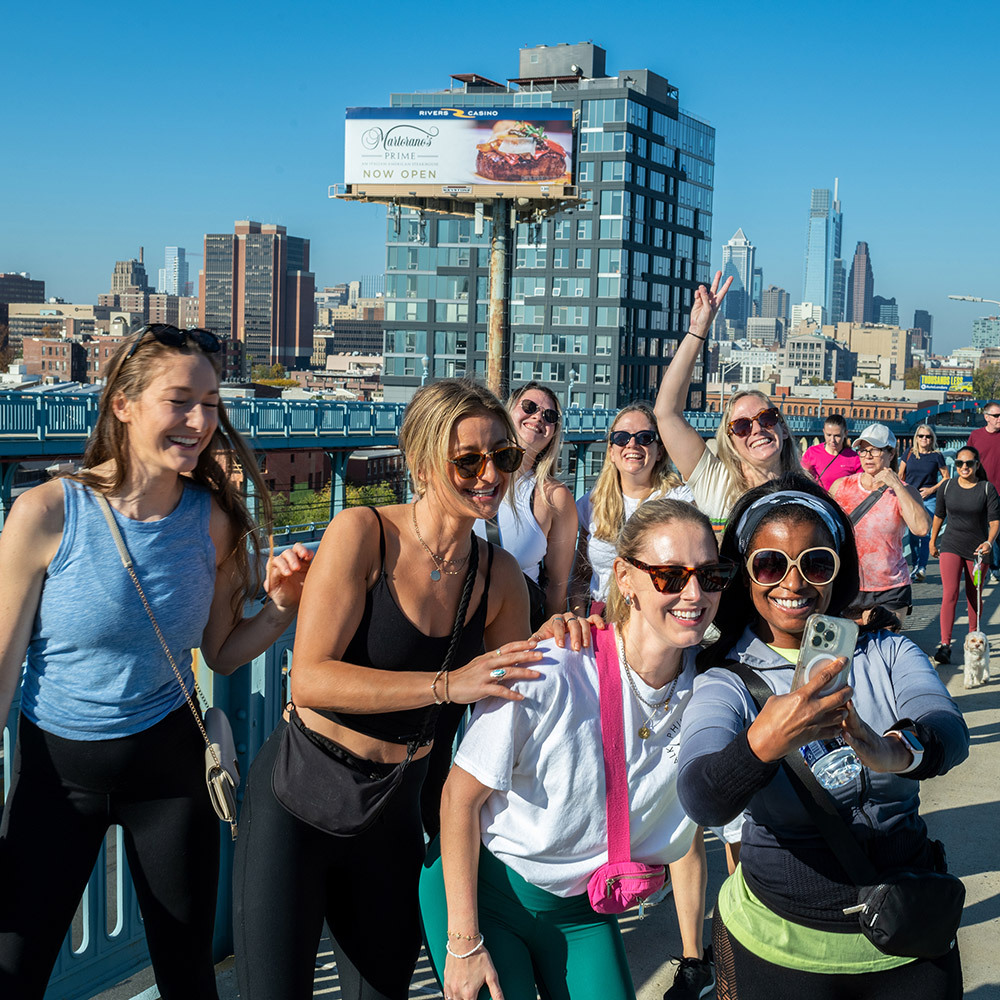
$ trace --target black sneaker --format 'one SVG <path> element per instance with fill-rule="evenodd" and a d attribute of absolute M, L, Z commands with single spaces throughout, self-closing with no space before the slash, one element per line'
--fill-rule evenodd
<path fill-rule="evenodd" d="M 941 643 L 937 648 L 933 657 L 936 662 L 940 664 L 950 664 L 951 660 L 951 648 L 950 644 Z"/>
<path fill-rule="evenodd" d="M 672 985 L 663 995 L 663 1000 L 699 1000 L 713 991 L 715 987 L 715 978 L 711 947 L 706 950 L 704 959 L 681 958 Z"/>

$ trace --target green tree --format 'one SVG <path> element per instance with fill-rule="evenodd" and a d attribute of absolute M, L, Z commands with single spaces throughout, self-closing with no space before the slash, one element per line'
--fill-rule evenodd
<path fill-rule="evenodd" d="M 400 500 L 388 482 L 383 481 L 377 484 L 358 486 L 348 484 L 346 488 L 346 507 L 363 505 L 378 506 L 396 503 Z"/>
<path fill-rule="evenodd" d="M 302 485 L 293 488 L 289 494 L 272 493 L 273 522 L 276 527 L 317 522 L 324 523 L 329 520 L 331 489 L 329 485 L 318 491 L 313 491 Z"/>
<path fill-rule="evenodd" d="M 905 389 L 920 389 L 920 379 L 927 369 L 918 362 L 904 372 Z"/>
<path fill-rule="evenodd" d="M 985 401 L 996 400 L 1000 397 L 1000 364 L 990 364 L 973 371 L 973 393 L 974 397 Z"/>
<path fill-rule="evenodd" d="M 274 365 L 254 364 L 251 369 L 251 377 L 253 381 L 262 381 L 272 379 L 280 379 L 284 378 L 286 371 L 283 365 L 279 363 L 275 363 Z"/>

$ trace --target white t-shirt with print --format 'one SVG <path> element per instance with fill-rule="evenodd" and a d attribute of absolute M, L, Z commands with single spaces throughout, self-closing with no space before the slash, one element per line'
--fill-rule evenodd
<path fill-rule="evenodd" d="M 493 791 L 479 814 L 482 842 L 497 858 L 530 883 L 563 898 L 584 893 L 592 872 L 607 860 L 606 800 L 596 661 L 592 649 L 575 652 L 544 643 L 537 648 L 545 654 L 541 662 L 532 664 L 544 677 L 513 685 L 526 698 L 520 702 L 489 698 L 479 702 L 454 762 Z M 632 860 L 654 865 L 675 862 L 689 851 L 697 826 L 684 814 L 675 791 L 682 711 L 693 693 L 695 647 L 683 652 L 682 670 L 666 713 L 656 712 L 652 737 L 642 741 L 637 732 L 651 712 L 637 700 L 623 675 L 624 738 L 629 790 Z M 653 690 L 632 673 L 641 696 L 651 703 L 662 700 L 668 688 Z"/>

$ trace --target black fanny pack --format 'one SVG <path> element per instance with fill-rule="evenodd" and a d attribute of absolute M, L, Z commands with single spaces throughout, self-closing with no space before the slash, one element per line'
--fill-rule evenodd
<path fill-rule="evenodd" d="M 931 845 L 935 853 L 934 869 L 895 869 L 879 874 L 837 810 L 835 800 L 819 783 L 797 749 L 781 760 L 786 773 L 800 800 L 849 877 L 859 889 L 857 905 L 843 909 L 844 914 L 858 914 L 861 932 L 882 952 L 893 956 L 931 959 L 946 954 L 954 945 L 964 906 L 966 890 L 960 879 L 948 873 L 943 845 L 935 841 Z M 731 661 L 726 665 L 743 680 L 759 711 L 764 703 L 773 693 L 763 680 L 743 664 Z"/>

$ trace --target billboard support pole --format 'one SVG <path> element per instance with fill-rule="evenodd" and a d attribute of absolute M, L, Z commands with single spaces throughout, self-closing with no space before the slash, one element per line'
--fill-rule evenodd
<path fill-rule="evenodd" d="M 489 268 L 489 287 L 487 365 L 487 385 L 502 400 L 506 391 L 507 374 L 504 370 L 504 360 L 509 354 L 506 338 L 508 333 L 507 312 L 507 293 L 506 284 L 508 245 L 510 237 L 510 206 L 505 199 L 497 198 L 493 200 Z"/>

